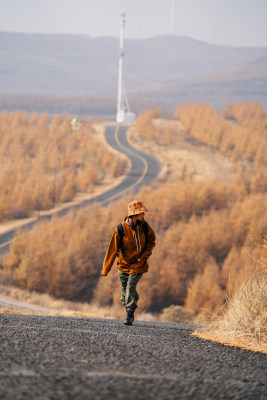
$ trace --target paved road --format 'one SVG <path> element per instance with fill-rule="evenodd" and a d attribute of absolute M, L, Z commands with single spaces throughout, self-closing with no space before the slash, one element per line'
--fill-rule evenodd
<path fill-rule="evenodd" d="M 137 322 L 131 327 L 123 325 L 122 321 L 94 319 L 0 314 L 0 325 L 1 329 L 0 340 L 0 398 L 8 400 L 45 399 L 110 400 L 114 399 L 141 400 L 157 399 L 164 400 L 214 399 L 263 400 L 267 398 L 266 375 L 266 355 L 223 345 L 189 336 L 193 327 L 189 325 L 145 322 Z"/>
<path fill-rule="evenodd" d="M 69 212 L 72 209 L 77 209 L 90 206 L 94 202 L 98 202 L 106 206 L 111 201 L 115 200 L 128 191 L 134 189 L 135 192 L 139 191 L 143 185 L 149 185 L 157 176 L 160 170 L 160 163 L 152 157 L 133 148 L 128 142 L 126 136 L 127 126 L 111 126 L 106 126 L 105 136 L 108 143 L 117 150 L 127 155 L 127 156 L 131 161 L 132 166 L 128 175 L 120 185 L 98 196 L 93 199 L 84 201 L 77 205 L 68 207 L 56 213 L 57 215 L 62 216 Z M 8 252 L 10 242 L 13 238 L 16 228 L 0 235 L 0 256 L 2 256 Z M 38 221 L 36 220 L 23 226 L 23 228 L 31 229 Z M 43 217 L 42 219 L 51 219 L 52 215 L 47 217 Z"/>

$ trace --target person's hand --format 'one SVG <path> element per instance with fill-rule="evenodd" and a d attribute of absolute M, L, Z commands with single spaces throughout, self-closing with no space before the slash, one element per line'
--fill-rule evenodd
<path fill-rule="evenodd" d="M 107 276 L 107 274 L 101 274 L 101 276 Z"/>

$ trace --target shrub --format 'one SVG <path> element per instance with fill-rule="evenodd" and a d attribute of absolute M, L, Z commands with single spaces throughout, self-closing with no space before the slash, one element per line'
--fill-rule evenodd
<path fill-rule="evenodd" d="M 182 306 L 176 305 L 172 305 L 163 309 L 161 312 L 159 316 L 159 320 L 162 322 L 166 322 L 185 323 L 194 323 L 195 317 L 193 313 L 186 309 Z"/>
<path fill-rule="evenodd" d="M 257 244 L 257 250 L 258 256 L 255 262 L 256 269 L 251 270 L 246 277 L 229 300 L 227 305 L 217 317 L 216 315 L 206 329 L 196 332 L 202 336 L 215 338 L 225 343 L 229 343 L 262 350 L 267 352 L 267 260 L 267 237 L 262 235 Z"/>

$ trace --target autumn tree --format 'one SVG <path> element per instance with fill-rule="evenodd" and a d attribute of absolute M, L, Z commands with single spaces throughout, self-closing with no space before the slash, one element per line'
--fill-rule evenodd
<path fill-rule="evenodd" d="M 120 176 L 124 171 L 124 163 L 118 155 L 115 159 L 104 145 L 94 139 L 93 130 L 90 119 L 82 122 L 77 130 L 72 130 L 70 123 L 70 117 L 66 115 L 55 115 L 50 122 L 45 112 L 40 117 L 35 113 L 28 117 L 27 113 L 17 112 L 0 114 L 0 221 L 7 219 L 27 217 L 31 216 L 34 211 L 47 210 L 59 203 L 71 200 L 80 192 L 91 192 L 98 180 L 102 179 L 105 174 L 109 174 L 113 176 Z"/>

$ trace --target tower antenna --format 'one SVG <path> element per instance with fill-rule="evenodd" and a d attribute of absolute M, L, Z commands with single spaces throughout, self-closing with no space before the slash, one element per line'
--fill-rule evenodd
<path fill-rule="evenodd" d="M 175 23 L 176 5 L 175 0 L 171 0 L 171 7 L 170 24 L 170 35 L 175 35 Z"/>
<path fill-rule="evenodd" d="M 119 60 L 118 83 L 118 90 L 117 107 L 117 111 L 116 122 L 131 122 L 135 121 L 135 114 L 130 112 L 129 105 L 125 89 L 123 83 L 123 71 L 124 49 L 124 30 L 126 18 L 125 10 L 121 10 L 121 14 L 120 37 L 120 41 Z"/>

